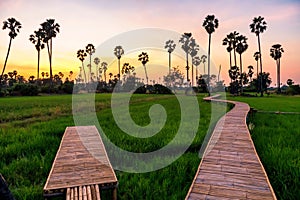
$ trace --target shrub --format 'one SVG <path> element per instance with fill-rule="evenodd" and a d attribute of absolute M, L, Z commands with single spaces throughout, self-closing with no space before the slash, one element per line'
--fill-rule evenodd
<path fill-rule="evenodd" d="M 37 86 L 33 84 L 29 84 L 19 83 L 20 84 L 15 84 L 13 88 L 13 92 L 15 92 L 19 93 L 24 96 L 34 96 L 38 95 L 38 88 Z"/>

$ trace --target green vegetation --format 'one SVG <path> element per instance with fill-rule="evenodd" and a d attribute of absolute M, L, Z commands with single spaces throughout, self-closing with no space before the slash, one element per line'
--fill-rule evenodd
<path fill-rule="evenodd" d="M 62 95 L 60 96 L 22 97 L 9 97 L 0 99 L 0 123 L 0 171 L 6 179 L 16 199 L 43 199 L 42 194 L 42 190 L 46 180 L 66 126 L 74 126 L 72 114 L 72 95 Z M 144 173 L 128 173 L 117 171 L 116 173 L 119 181 L 118 198 L 123 199 L 183 199 L 187 193 L 200 161 L 198 154 L 203 139 L 208 129 L 211 115 L 211 104 L 206 102 L 202 101 L 203 96 L 198 97 L 201 110 L 201 115 L 198 131 L 193 143 L 183 156 L 167 167 L 154 172 Z M 148 124 L 150 118 L 148 117 L 149 107 L 154 104 L 160 104 L 164 106 L 168 115 L 166 124 L 162 130 L 154 136 L 146 139 L 137 139 L 123 133 L 116 125 L 112 117 L 110 106 L 111 94 L 100 94 L 96 95 L 95 104 L 99 121 L 105 133 L 112 142 L 124 149 L 134 152 L 147 152 L 161 148 L 171 140 L 176 134 L 180 120 L 180 113 L 178 101 L 174 95 L 134 95 L 131 99 L 130 111 L 133 119 L 137 124 L 144 125 Z M 224 105 L 216 105 L 219 110 L 224 109 Z"/>
<path fill-rule="evenodd" d="M 249 123 L 253 123 L 255 127 L 251 131 L 252 138 L 258 153 L 268 175 L 270 181 L 278 199 L 297 199 L 300 195 L 300 179 L 299 181 L 300 173 L 300 130 L 299 126 L 300 122 L 300 114 L 286 114 L 264 113 L 259 112 L 249 118 Z M 274 96 L 253 98 L 237 97 L 230 97 L 230 99 L 246 102 L 252 107 L 261 111 L 299 112 L 300 108 L 300 97 L 295 96 L 293 97 L 276 95 Z"/>

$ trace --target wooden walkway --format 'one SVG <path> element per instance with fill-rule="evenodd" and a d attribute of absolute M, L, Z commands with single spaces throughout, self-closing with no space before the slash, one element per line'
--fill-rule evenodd
<path fill-rule="evenodd" d="M 257 154 L 246 123 L 246 118 L 250 109 L 248 104 L 244 103 L 210 98 L 206 98 L 205 100 L 211 100 L 215 102 L 225 102 L 235 104 L 234 108 L 222 117 L 217 123 L 211 138 L 204 154 L 186 198 L 186 200 L 199 199 L 260 199 L 277 199 L 261 162 Z"/>
<path fill-rule="evenodd" d="M 115 173 L 110 163 L 103 143 L 98 131 L 95 126 L 78 126 L 76 127 L 67 127 L 64 134 L 60 145 L 44 188 L 44 198 L 55 196 L 66 195 L 66 199 L 73 199 L 77 196 L 84 196 L 88 197 L 82 199 L 100 199 L 100 189 L 113 189 L 113 198 L 116 199 L 116 190 L 118 183 Z"/>

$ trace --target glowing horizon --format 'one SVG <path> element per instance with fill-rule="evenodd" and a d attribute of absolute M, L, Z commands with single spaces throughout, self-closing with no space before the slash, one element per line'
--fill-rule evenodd
<path fill-rule="evenodd" d="M 0 2 L 0 18 L 1 22 L 10 17 L 14 17 L 23 24 L 19 34 L 13 41 L 5 73 L 16 69 L 20 75 L 28 76 L 37 74 L 37 52 L 34 46 L 29 40 L 29 35 L 39 28 L 40 24 L 51 17 L 61 26 L 61 31 L 53 41 L 53 73 L 63 72 L 66 77 L 70 70 L 74 72 L 74 77 L 79 71 L 80 62 L 76 57 L 77 49 L 84 49 L 88 43 L 92 43 L 96 47 L 118 34 L 125 33 L 133 30 L 151 27 L 172 30 L 181 34 L 185 32 L 191 32 L 202 49 L 207 50 L 208 42 L 208 35 L 202 25 L 204 18 L 209 14 L 214 14 L 219 20 L 220 24 L 216 32 L 212 34 L 211 53 L 212 62 L 217 66 L 222 65 L 221 77 L 227 84 L 229 80 L 228 74 L 229 56 L 226 47 L 222 45 L 222 41 L 228 33 L 235 30 L 247 37 L 249 48 L 243 55 L 243 66 L 244 72 L 250 64 L 256 69 L 256 63 L 252 55 L 257 51 L 257 37 L 250 31 L 249 26 L 253 18 L 260 15 L 264 17 L 267 23 L 267 30 L 261 36 L 263 66 L 265 72 L 270 72 L 273 86 L 276 82 L 276 63 L 269 55 L 269 50 L 273 44 L 280 43 L 285 51 L 282 56 L 281 63 L 281 81 L 284 85 L 289 77 L 296 83 L 300 84 L 300 69 L 297 65 L 300 59 L 297 55 L 297 48 L 300 44 L 300 27 L 299 19 L 300 3 L 292 0 L 286 1 L 279 0 L 267 2 L 260 6 L 260 1 L 249 2 L 229 1 L 218 1 L 210 2 L 191 0 L 185 2 L 175 1 L 153 1 L 149 2 L 129 0 L 116 3 L 108 1 L 70 1 L 62 2 L 55 0 L 51 2 L 33 0 L 27 1 L 23 0 Z M 151 71 L 151 76 L 157 80 L 164 75 L 165 70 L 155 71 L 153 66 L 168 66 L 168 52 L 151 53 L 147 69 Z M 0 30 L 0 65 L 2 70 L 7 50 L 7 46 L 9 41 L 8 30 Z M 123 46 L 125 52 L 121 64 L 127 61 L 136 68 L 142 65 L 137 61 L 137 57 L 141 50 L 134 53 L 126 52 L 126 45 L 118 44 Z M 41 53 L 40 73 L 49 71 L 49 65 L 46 48 Z M 174 54 L 172 62 L 174 68 L 178 65 L 186 77 L 185 62 L 178 60 Z M 99 56 L 101 62 L 112 58 L 116 61 L 111 48 L 110 55 Z M 112 72 L 116 74 L 117 66 L 114 62 L 106 73 Z M 179 50 L 178 41 L 175 41 Z M 201 62 L 200 69 L 204 68 Z M 141 78 L 145 75 L 141 74 Z"/>

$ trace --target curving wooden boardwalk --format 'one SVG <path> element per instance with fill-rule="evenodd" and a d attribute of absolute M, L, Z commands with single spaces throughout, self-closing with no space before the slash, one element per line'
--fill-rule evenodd
<path fill-rule="evenodd" d="M 224 102 L 235 104 L 234 108 L 222 117 L 217 123 L 211 138 L 204 154 L 186 198 L 186 200 L 199 199 L 260 199 L 277 199 L 261 162 L 257 154 L 246 123 L 246 118 L 250 109 L 248 104 L 244 103 L 217 99 L 207 98 L 204 100 L 211 100 L 215 102 Z"/>

